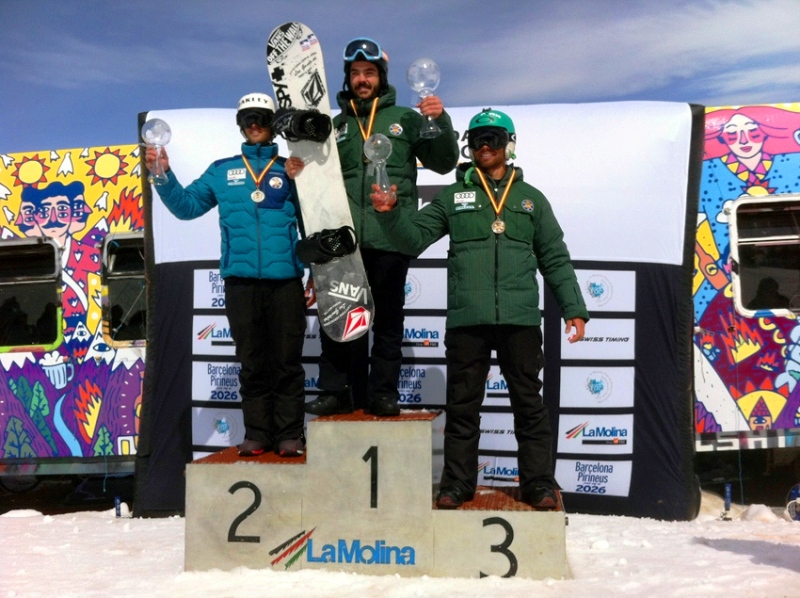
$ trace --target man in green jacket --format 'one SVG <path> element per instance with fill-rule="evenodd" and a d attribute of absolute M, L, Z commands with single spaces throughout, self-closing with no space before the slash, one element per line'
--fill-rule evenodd
<path fill-rule="evenodd" d="M 388 82 L 388 60 L 378 43 L 366 38 L 359 38 L 350 42 L 344 50 L 344 89 L 336 97 L 342 112 L 334 120 L 337 146 L 354 225 L 375 305 L 371 353 L 366 335 L 354 341 L 339 344 L 321 332 L 321 350 L 319 380 L 320 397 L 306 405 L 306 411 L 317 416 L 353 412 L 354 406 L 380 416 L 392 416 L 400 414 L 397 385 L 402 361 L 402 343 L 404 332 L 404 316 L 405 282 L 411 256 L 386 237 L 378 223 L 370 198 L 371 187 L 374 177 L 364 153 L 364 143 L 371 135 L 381 133 L 391 140 L 392 152 L 386 164 L 387 173 L 397 199 L 398 211 L 412 215 L 417 209 L 417 159 L 425 167 L 443 175 L 457 165 L 459 150 L 451 120 L 438 97 L 429 95 L 420 102 L 418 111 L 396 105 L 396 90 Z M 420 130 L 424 123 L 424 115 L 433 117 L 443 133 L 432 139 L 421 139 Z"/>
<path fill-rule="evenodd" d="M 508 385 L 517 442 L 521 494 L 524 501 L 541 510 L 559 507 L 552 461 L 552 433 L 546 408 L 542 402 L 539 374 L 544 362 L 536 269 L 541 272 L 561 308 L 571 344 L 580 340 L 589 317 L 560 227 L 544 194 L 523 181 L 522 170 L 506 162 L 514 156 L 516 136 L 512 120 L 500 111 L 486 109 L 471 119 L 467 137 L 473 162 L 459 165 L 456 183 L 438 193 L 431 204 L 409 216 L 394 208 L 394 199 L 374 187 L 371 197 L 384 234 L 404 252 L 415 255 L 448 233 L 450 237 L 448 256 L 448 305 L 445 341 L 447 365 L 447 397 L 444 454 L 445 461 L 437 507 L 453 510 L 472 498 L 476 490 L 481 407 L 493 349 Z"/>

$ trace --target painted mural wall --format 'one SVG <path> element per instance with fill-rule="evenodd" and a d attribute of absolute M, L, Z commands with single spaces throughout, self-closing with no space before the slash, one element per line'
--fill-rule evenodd
<path fill-rule="evenodd" d="M 108 147 L 41 151 L 0 155 L 0 320 L 0 466 L 54 458 L 70 461 L 131 455 L 136 452 L 144 361 L 144 310 L 130 314 L 132 306 L 144 307 L 144 276 L 121 276 L 113 279 L 103 253 L 114 257 L 118 243 L 107 243 L 117 237 L 135 236 L 144 230 L 138 145 Z M 26 308 L 25 294 L 35 282 L 25 277 L 27 249 L 39 247 L 53 246 L 55 298 L 39 313 Z M 109 301 L 107 278 L 129 297 L 133 302 Z M 50 326 L 57 332 L 50 336 L 37 336 L 37 329 Z M 116 268 L 121 271 L 123 261 L 120 253 Z"/>
<path fill-rule="evenodd" d="M 706 109 L 705 146 L 695 250 L 695 273 L 693 287 L 695 318 L 694 356 L 695 364 L 695 426 L 697 450 L 714 450 L 800 446 L 792 430 L 800 427 L 800 327 L 795 315 L 760 313 L 754 317 L 744 317 L 734 308 L 730 254 L 729 209 L 738 198 L 764 198 L 768 195 L 800 193 L 800 103 Z M 795 265 L 800 278 L 800 264 Z"/>

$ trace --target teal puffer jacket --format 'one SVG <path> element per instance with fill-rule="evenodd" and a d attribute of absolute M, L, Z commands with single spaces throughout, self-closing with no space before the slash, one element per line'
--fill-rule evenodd
<path fill-rule="evenodd" d="M 256 190 L 255 183 L 240 155 L 216 161 L 196 180 L 184 188 L 170 170 L 168 183 L 155 188 L 169 211 L 179 219 L 186 220 L 197 218 L 217 206 L 221 236 L 221 252 L 220 271 L 223 278 L 231 276 L 270 279 L 288 279 L 303 276 L 303 266 L 296 256 L 295 247 L 298 236 L 298 219 L 299 209 L 294 181 L 288 178 L 284 169 L 285 159 L 278 157 L 264 177 L 260 186 L 266 197 L 261 203 L 254 202 L 250 195 Z M 277 154 L 277 145 L 245 144 L 241 150 L 257 176 Z"/>
<path fill-rule="evenodd" d="M 523 181 L 522 170 L 511 166 L 500 183 L 496 195 L 499 201 L 505 191 L 512 170 L 516 173 L 500 216 L 505 224 L 505 231 L 498 235 L 491 229 L 496 216 L 491 202 L 470 164 L 462 164 L 457 171 L 457 182 L 438 193 L 432 203 L 410 217 L 395 210 L 377 215 L 384 232 L 404 252 L 415 256 L 444 235 L 450 234 L 448 257 L 448 297 L 447 328 L 476 325 L 495 324 L 532 326 L 540 324 L 539 291 L 536 275 L 538 269 L 555 296 L 565 320 L 580 317 L 587 321 L 589 317 L 560 227 L 547 199 L 540 191 Z"/>
<path fill-rule="evenodd" d="M 456 166 L 460 154 L 450 116 L 445 112 L 436 121 L 443 133 L 434 139 L 420 139 L 419 132 L 424 120 L 418 111 L 396 105 L 396 89 L 390 85 L 387 90 L 380 98 L 371 134 L 381 133 L 391 140 L 392 153 L 387 162 L 386 168 L 391 184 L 396 184 L 399 210 L 406 214 L 416 212 L 418 205 L 417 182 L 417 159 L 424 167 L 444 175 Z M 366 131 L 368 127 L 372 101 L 355 100 L 358 120 L 352 109 L 347 94 L 340 92 L 336 97 L 342 112 L 334 118 L 337 145 L 346 189 L 358 241 L 362 247 L 398 252 L 397 246 L 388 239 L 378 225 L 369 195 L 374 181 L 374 174 L 367 173 L 369 164 L 365 162 L 363 148 L 364 141 L 359 124 L 359 119 Z"/>

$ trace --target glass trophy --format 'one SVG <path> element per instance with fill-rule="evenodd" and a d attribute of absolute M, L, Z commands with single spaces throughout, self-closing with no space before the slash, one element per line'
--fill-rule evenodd
<path fill-rule="evenodd" d="M 407 81 L 412 90 L 416 92 L 421 99 L 431 95 L 438 85 L 440 80 L 440 74 L 438 66 L 432 59 L 426 58 L 420 58 L 411 63 L 407 70 Z M 426 122 L 420 132 L 421 137 L 428 139 L 437 137 L 442 131 L 431 116 L 426 116 Z"/>
<path fill-rule="evenodd" d="M 390 193 L 391 187 L 386 169 L 386 163 L 392 152 L 392 144 L 388 137 L 379 133 L 370 136 L 364 143 L 364 154 L 370 160 L 370 164 L 368 168 L 368 174 L 375 174 L 375 184 L 385 193 Z"/>
<path fill-rule="evenodd" d="M 171 129 L 165 121 L 155 118 L 146 121 L 142 126 L 141 134 L 146 146 L 155 148 L 157 153 L 153 171 L 149 175 L 148 180 L 151 184 L 158 185 L 165 184 L 168 180 L 161 161 L 161 152 L 163 147 L 168 144 L 171 138 Z"/>

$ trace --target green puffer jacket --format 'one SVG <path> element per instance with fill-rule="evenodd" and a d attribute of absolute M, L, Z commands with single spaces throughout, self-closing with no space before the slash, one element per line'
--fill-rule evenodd
<path fill-rule="evenodd" d="M 386 167 L 390 182 L 397 186 L 399 211 L 409 215 L 417 210 L 418 204 L 417 188 L 417 159 L 427 168 L 441 174 L 445 174 L 453 169 L 458 161 L 459 149 L 450 117 L 445 111 L 436 121 L 443 133 L 437 137 L 427 140 L 419 138 L 419 131 L 423 123 L 423 118 L 418 111 L 396 105 L 396 89 L 390 85 L 388 89 L 380 98 L 371 134 L 383 133 L 392 143 L 392 153 L 387 162 Z M 362 133 L 347 96 L 342 92 L 338 92 L 337 99 L 342 112 L 334 118 L 337 144 L 344 180 L 357 237 L 361 247 L 392 251 L 398 251 L 397 246 L 388 239 L 378 225 L 370 197 L 374 174 L 368 174 L 368 165 L 364 160 Z M 372 100 L 364 101 L 356 99 L 356 108 L 364 129 L 368 128 Z"/>
<path fill-rule="evenodd" d="M 565 320 L 579 317 L 588 321 L 589 315 L 583 300 L 561 229 L 547 199 L 539 190 L 524 182 L 521 168 L 509 167 L 495 195 L 500 201 L 513 169 L 517 171 L 500 217 L 505 223 L 505 232 L 496 235 L 491 229 L 496 213 L 471 164 L 462 164 L 457 171 L 457 182 L 438 193 L 432 203 L 410 217 L 396 209 L 386 213 L 376 213 L 386 235 L 405 253 L 416 255 L 449 232 L 447 328 L 485 324 L 540 325 L 539 290 L 536 275 L 537 268 L 555 296 Z"/>

